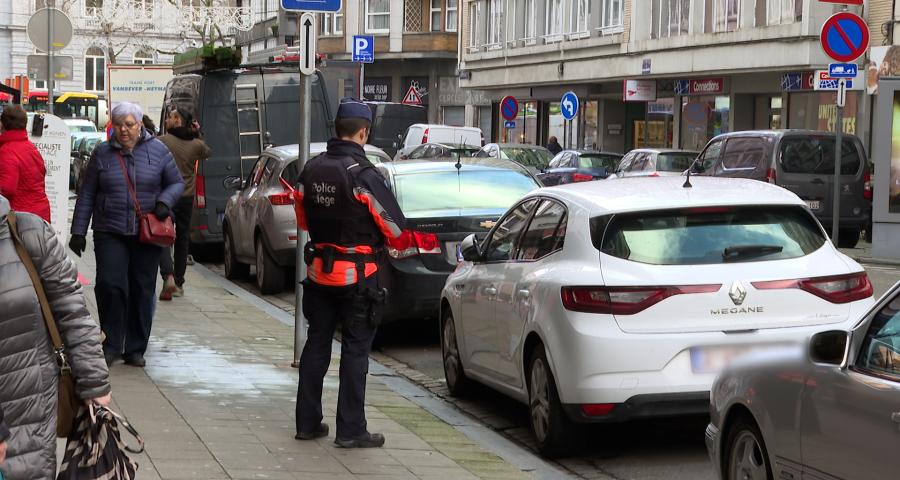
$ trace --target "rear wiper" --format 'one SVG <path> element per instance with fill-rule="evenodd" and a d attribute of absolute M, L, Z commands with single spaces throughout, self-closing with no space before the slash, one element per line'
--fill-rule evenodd
<path fill-rule="evenodd" d="M 782 252 L 783 247 L 778 245 L 736 245 L 725 248 L 723 252 L 723 258 L 726 262 L 732 260 L 736 260 L 742 258 L 762 256 Z"/>

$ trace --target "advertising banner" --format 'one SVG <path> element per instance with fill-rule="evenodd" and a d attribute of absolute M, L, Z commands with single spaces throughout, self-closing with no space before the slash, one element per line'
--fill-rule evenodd
<path fill-rule="evenodd" d="M 30 114 L 27 129 L 29 133 L 29 139 L 37 148 L 44 160 L 46 168 L 45 189 L 49 200 L 51 211 L 51 224 L 64 246 L 67 239 L 69 203 L 69 182 L 71 155 L 71 142 L 69 128 L 60 118 L 54 115 L 44 114 L 44 128 L 41 136 L 33 136 L 32 127 L 35 116 Z"/>

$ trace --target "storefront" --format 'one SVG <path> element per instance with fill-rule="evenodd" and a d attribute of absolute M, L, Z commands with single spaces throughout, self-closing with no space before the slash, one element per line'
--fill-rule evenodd
<path fill-rule="evenodd" d="M 696 79 L 683 79 L 675 80 L 674 85 L 675 94 L 679 96 L 681 112 L 680 133 L 680 148 L 690 150 L 700 150 L 715 136 L 730 131 L 731 111 L 731 98 L 726 92 L 726 83 L 724 77 Z"/>

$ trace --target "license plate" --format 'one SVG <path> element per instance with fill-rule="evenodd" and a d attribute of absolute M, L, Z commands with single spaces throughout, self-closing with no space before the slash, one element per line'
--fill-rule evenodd
<path fill-rule="evenodd" d="M 819 210 L 821 207 L 820 201 L 818 200 L 805 200 L 805 202 L 811 210 Z"/>
<path fill-rule="evenodd" d="M 745 346 L 694 347 L 690 349 L 691 357 L 691 365 L 693 373 L 718 373 L 736 359 L 749 353 L 773 348 L 773 346 L 748 345 Z"/>

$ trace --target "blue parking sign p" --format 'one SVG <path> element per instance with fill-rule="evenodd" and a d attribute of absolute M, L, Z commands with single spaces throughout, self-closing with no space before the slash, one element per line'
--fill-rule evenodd
<path fill-rule="evenodd" d="M 353 37 L 352 52 L 352 62 L 370 63 L 374 62 L 374 36 L 357 35 Z"/>
<path fill-rule="evenodd" d="M 289 11 L 331 12 L 338 12 L 341 8 L 341 0 L 280 0 L 282 10 Z"/>

